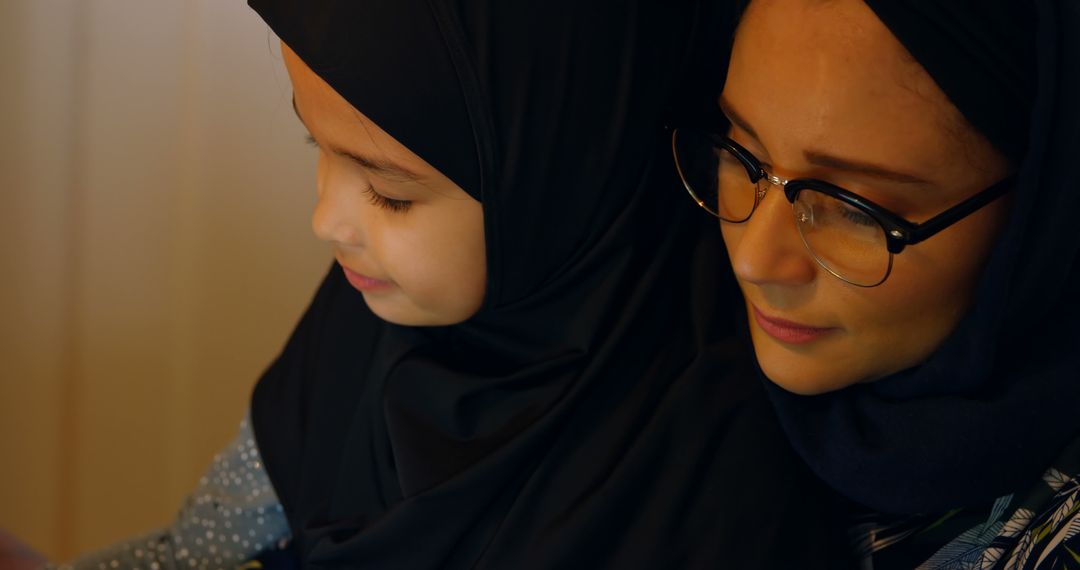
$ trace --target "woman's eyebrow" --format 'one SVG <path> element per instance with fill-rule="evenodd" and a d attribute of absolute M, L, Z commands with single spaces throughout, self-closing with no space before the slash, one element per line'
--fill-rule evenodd
<path fill-rule="evenodd" d="M 718 104 L 722 112 L 729 121 L 750 135 L 760 143 L 760 138 L 749 122 L 736 112 L 729 102 L 720 97 L 718 100 Z"/>
<path fill-rule="evenodd" d="M 379 158 L 360 155 L 337 147 L 332 147 L 328 149 L 335 154 L 348 158 L 364 168 L 377 173 L 384 178 L 407 182 L 414 182 L 421 179 L 420 175 L 394 162 Z M 298 119 L 305 128 L 310 131 L 301 115 L 293 96 L 292 106 Z M 315 140 L 312 136 L 310 140 Z"/>
<path fill-rule="evenodd" d="M 811 150 L 803 150 L 804 157 L 810 163 L 821 167 L 861 174 L 894 182 L 910 184 L 922 184 L 929 185 L 933 183 L 924 178 L 908 173 L 898 171 L 868 162 L 835 156 L 821 151 Z M 760 143 L 760 138 L 749 122 L 732 107 L 728 102 L 721 97 L 717 100 L 720 109 L 730 122 L 751 136 Z"/>

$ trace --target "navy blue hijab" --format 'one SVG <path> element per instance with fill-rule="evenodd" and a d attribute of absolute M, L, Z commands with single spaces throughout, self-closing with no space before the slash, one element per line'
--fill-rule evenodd
<path fill-rule="evenodd" d="M 814 397 L 797 397 L 769 383 L 770 393 L 793 445 L 818 475 L 847 497 L 879 511 L 896 514 L 932 513 L 985 502 L 1032 484 L 1080 430 L 1080 238 L 1076 230 L 1080 196 L 1075 167 L 1080 151 L 1080 40 L 1080 5 L 1074 2 L 1047 0 L 1032 2 L 972 0 L 942 2 L 867 0 L 869 5 L 977 129 L 1016 164 L 1017 183 L 1011 220 L 983 275 L 972 310 L 926 363 L 876 382 Z"/>

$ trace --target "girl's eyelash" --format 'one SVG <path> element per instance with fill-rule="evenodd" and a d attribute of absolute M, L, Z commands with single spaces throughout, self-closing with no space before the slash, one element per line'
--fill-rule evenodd
<path fill-rule="evenodd" d="M 406 200 L 399 200 L 386 197 L 378 193 L 373 186 L 368 185 L 364 192 L 368 194 L 369 201 L 376 206 L 392 212 L 403 213 L 409 210 L 413 202 Z"/>
<path fill-rule="evenodd" d="M 378 193 L 373 186 L 369 185 L 364 191 L 368 196 L 369 201 L 376 206 L 392 212 L 404 213 L 410 209 L 412 202 L 407 200 L 401 200 L 389 198 Z M 305 135 L 305 142 L 310 145 L 319 148 L 319 144 L 311 134 Z"/>

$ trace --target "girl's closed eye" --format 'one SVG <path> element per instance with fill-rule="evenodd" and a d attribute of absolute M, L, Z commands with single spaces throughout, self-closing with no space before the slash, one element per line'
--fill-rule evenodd
<path fill-rule="evenodd" d="M 387 197 L 379 193 L 370 183 L 365 190 L 370 202 L 376 206 L 389 211 L 397 213 L 403 213 L 408 211 L 412 205 L 412 201 L 408 200 L 401 200 Z"/>
<path fill-rule="evenodd" d="M 369 183 L 364 190 L 371 204 L 388 211 L 399 213 L 403 213 L 408 211 L 412 204 L 412 200 L 406 200 L 391 198 L 380 193 Z M 311 134 L 306 134 L 305 141 L 310 145 L 321 150 L 319 143 Z"/>

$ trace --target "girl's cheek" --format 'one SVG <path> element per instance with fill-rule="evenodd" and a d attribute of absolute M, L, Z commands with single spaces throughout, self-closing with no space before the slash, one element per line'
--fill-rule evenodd
<path fill-rule="evenodd" d="M 327 157 L 320 150 L 316 165 L 316 189 L 317 195 L 321 197 L 327 181 L 328 171 Z"/>

